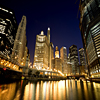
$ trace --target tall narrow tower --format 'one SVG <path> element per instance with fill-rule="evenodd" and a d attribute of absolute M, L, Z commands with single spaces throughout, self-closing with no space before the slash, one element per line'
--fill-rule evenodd
<path fill-rule="evenodd" d="M 59 58 L 59 53 L 58 46 L 56 46 L 55 54 L 55 58 Z"/>
<path fill-rule="evenodd" d="M 62 47 L 60 50 L 60 57 L 62 61 L 62 71 L 63 73 L 68 74 L 67 61 L 67 51 L 66 47 Z"/>
<path fill-rule="evenodd" d="M 47 37 L 47 38 L 50 44 L 50 28 L 48 26 Z"/>
<path fill-rule="evenodd" d="M 23 16 L 21 22 L 19 24 L 18 29 L 16 34 L 16 38 L 15 38 L 13 50 L 12 55 L 12 60 L 16 58 L 17 58 L 17 62 L 21 63 L 21 61 L 24 56 L 24 52 L 22 51 L 25 51 L 26 43 L 26 16 Z"/>
<path fill-rule="evenodd" d="M 79 67 L 78 69 L 79 65 L 78 55 L 77 46 L 76 45 L 72 45 L 69 49 L 70 57 L 70 61 L 72 64 L 72 73 L 75 74 L 79 71 Z"/>

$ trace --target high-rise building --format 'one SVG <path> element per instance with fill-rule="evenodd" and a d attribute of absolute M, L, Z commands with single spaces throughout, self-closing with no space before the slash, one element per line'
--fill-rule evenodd
<path fill-rule="evenodd" d="M 14 43 L 14 45 L 12 55 L 12 60 L 17 59 L 17 61 L 18 63 L 23 65 L 24 53 L 26 53 L 22 51 L 25 51 L 26 47 L 26 16 L 23 16 L 21 22 L 20 22 L 17 30 L 16 37 Z"/>
<path fill-rule="evenodd" d="M 80 25 L 79 25 L 82 37 L 84 50 L 85 50 L 86 58 L 86 59 L 88 66 L 89 73 L 92 77 L 93 74 L 93 77 L 97 77 L 96 76 L 100 77 L 100 73 L 99 75 L 100 69 L 100 0 L 80 0 L 79 8 L 80 10 Z"/>
<path fill-rule="evenodd" d="M 11 55 L 14 43 L 15 37 L 17 30 L 17 24 L 14 12 L 13 10 L 6 7 L 0 5 L 0 53 L 4 54 L 6 56 L 10 57 Z"/>
<path fill-rule="evenodd" d="M 87 72 L 87 68 L 86 63 L 84 50 L 83 48 L 80 48 L 79 51 L 80 64 L 80 73 L 82 73 Z"/>
<path fill-rule="evenodd" d="M 38 69 L 42 69 L 45 68 L 46 69 L 50 67 L 50 56 L 51 58 L 50 53 L 50 28 L 48 28 L 47 36 L 43 34 L 45 33 L 42 31 L 41 30 L 41 34 L 37 35 L 36 38 L 35 52 L 34 56 L 34 60 L 33 67 Z"/>
<path fill-rule="evenodd" d="M 55 68 L 58 72 L 58 70 L 62 72 L 62 62 L 60 58 L 59 57 L 59 53 L 58 46 L 56 46 L 55 55 Z"/>
<path fill-rule="evenodd" d="M 79 68 L 78 70 L 79 64 L 78 55 L 77 46 L 76 45 L 72 45 L 69 49 L 70 59 L 71 64 L 72 62 L 72 73 L 75 74 L 80 73 L 78 72 Z"/>
<path fill-rule="evenodd" d="M 62 47 L 60 50 L 60 57 L 62 61 L 62 73 L 67 74 L 68 74 L 67 63 L 67 51 L 66 47 Z"/>
<path fill-rule="evenodd" d="M 55 58 L 53 59 L 52 60 L 52 70 L 54 70 L 54 69 L 58 71 L 62 72 L 62 61 L 59 57 L 59 53 L 58 46 L 56 46 L 55 54 Z"/>
<path fill-rule="evenodd" d="M 67 76 L 69 76 L 73 74 L 72 71 L 72 64 L 71 63 L 67 61 Z"/>
<path fill-rule="evenodd" d="M 52 61 L 54 58 L 54 46 L 52 42 L 50 44 L 50 68 L 48 69 L 52 69 Z"/>
<path fill-rule="evenodd" d="M 80 64 L 80 65 L 85 67 L 86 65 L 85 55 L 84 50 L 85 49 L 81 48 L 80 47 L 79 52 Z"/>
<path fill-rule="evenodd" d="M 59 58 L 59 53 L 58 46 L 56 46 L 55 54 L 55 58 Z"/>

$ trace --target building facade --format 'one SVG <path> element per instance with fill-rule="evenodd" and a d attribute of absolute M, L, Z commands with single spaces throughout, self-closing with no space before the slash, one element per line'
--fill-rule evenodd
<path fill-rule="evenodd" d="M 85 49 L 81 48 L 80 47 L 79 52 L 80 64 L 80 65 L 85 66 L 86 66 L 86 63 L 84 50 Z"/>
<path fill-rule="evenodd" d="M 1 53 L 7 57 L 11 57 L 13 47 L 16 34 L 17 30 L 17 26 L 18 28 L 17 24 L 14 12 L 13 10 L 6 7 L 0 5 L 0 53 Z"/>
<path fill-rule="evenodd" d="M 60 50 L 60 57 L 62 61 L 62 73 L 67 74 L 68 73 L 67 64 L 67 51 L 66 47 L 62 47 Z"/>
<path fill-rule="evenodd" d="M 44 35 L 43 31 L 40 32 L 42 33 L 36 36 L 36 42 L 35 49 L 34 62 L 33 60 L 34 64 L 33 62 L 33 68 L 42 69 L 46 69 L 50 68 L 50 58 L 51 60 L 50 56 L 51 58 L 50 53 L 50 28 L 48 28 L 47 36 L 45 35 Z"/>
<path fill-rule="evenodd" d="M 93 76 L 94 77 L 100 77 L 100 73 L 99 75 L 100 71 L 100 1 L 98 0 L 83 0 L 85 1 L 80 0 L 79 8 L 80 10 L 80 25 L 79 25 L 82 37 L 84 50 L 85 50 L 86 59 L 88 66 L 89 75 Z"/>
<path fill-rule="evenodd" d="M 12 61 L 13 60 L 17 59 L 15 60 L 20 64 L 25 65 L 25 63 L 23 63 L 23 61 L 25 58 L 24 59 L 25 53 L 26 50 L 27 52 L 26 47 L 26 16 L 23 16 L 21 22 L 20 22 L 17 30 L 16 37 L 14 43 L 12 55 L 11 59 L 12 57 Z"/>
<path fill-rule="evenodd" d="M 59 53 L 58 46 L 56 46 L 55 54 L 55 58 L 53 59 L 52 60 L 52 70 L 55 71 L 56 70 L 62 72 L 62 61 L 59 57 Z"/>
<path fill-rule="evenodd" d="M 49 67 L 50 71 L 53 67 L 52 68 L 53 63 L 52 65 L 52 61 L 54 58 L 54 46 L 52 42 L 50 44 L 50 69 Z"/>
<path fill-rule="evenodd" d="M 77 46 L 76 45 L 72 45 L 69 49 L 70 58 L 68 59 L 70 59 L 70 63 L 72 63 L 72 73 L 75 74 L 79 73 L 79 64 L 78 55 Z"/>

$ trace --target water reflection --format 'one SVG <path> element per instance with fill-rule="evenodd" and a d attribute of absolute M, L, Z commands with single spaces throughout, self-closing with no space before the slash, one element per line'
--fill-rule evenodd
<path fill-rule="evenodd" d="M 31 83 L 27 81 L 23 80 L 21 82 L 17 82 L 8 84 L 1 84 L 0 87 L 0 100 L 100 100 L 100 95 L 99 97 L 100 91 L 100 85 L 99 83 L 82 81 L 76 80 L 78 81 L 74 80 L 69 80 L 53 81 L 42 81 L 34 83 Z"/>

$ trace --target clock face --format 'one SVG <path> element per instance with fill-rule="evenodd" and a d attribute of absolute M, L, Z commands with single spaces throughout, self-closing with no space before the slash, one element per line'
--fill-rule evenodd
<path fill-rule="evenodd" d="M 0 25 L 0 33 L 4 33 L 5 27 L 6 26 Z"/>

